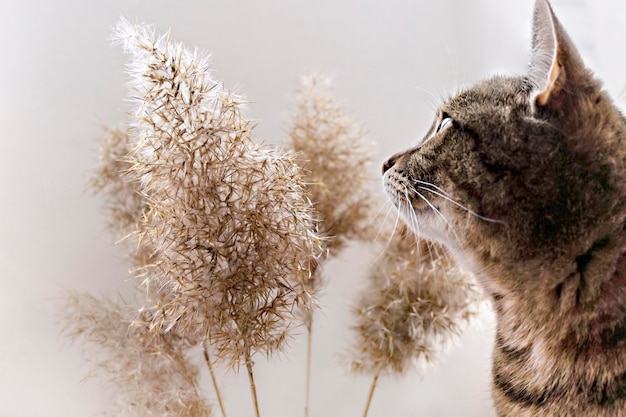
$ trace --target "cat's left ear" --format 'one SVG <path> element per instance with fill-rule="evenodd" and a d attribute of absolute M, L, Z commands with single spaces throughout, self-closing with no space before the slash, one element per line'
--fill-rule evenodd
<path fill-rule="evenodd" d="M 555 16 L 548 0 L 536 0 L 533 18 L 532 51 L 529 73 L 529 79 L 533 86 L 533 92 L 531 98 L 534 106 L 554 107 L 560 107 L 568 97 L 576 93 L 577 88 L 588 78 L 589 74 L 575 46 Z"/>

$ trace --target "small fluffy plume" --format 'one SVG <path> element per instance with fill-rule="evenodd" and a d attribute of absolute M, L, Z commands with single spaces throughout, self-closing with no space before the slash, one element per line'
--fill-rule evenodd
<path fill-rule="evenodd" d="M 222 358 L 228 358 L 233 366 L 243 361 L 249 362 L 254 351 L 268 354 L 282 346 L 294 318 L 293 312 L 300 302 L 304 283 L 322 250 L 313 219 L 311 203 L 305 194 L 303 182 L 293 156 L 252 143 L 250 122 L 241 116 L 242 99 L 226 91 L 211 76 L 207 59 L 196 50 L 190 51 L 181 44 L 170 41 L 169 34 L 157 37 L 152 27 L 121 22 L 116 29 L 115 38 L 129 55 L 130 96 L 136 104 L 136 122 L 131 131 L 133 145 L 129 158 L 132 164 L 128 173 L 137 180 L 149 206 L 141 227 L 140 240 L 154 250 L 153 262 L 142 270 L 147 292 L 155 304 L 146 306 L 152 314 L 151 327 L 158 333 L 173 331 L 199 342 L 208 340 Z"/>
<path fill-rule="evenodd" d="M 373 201 L 370 191 L 372 179 L 369 171 L 374 145 L 365 139 L 365 131 L 349 115 L 344 112 L 336 100 L 328 80 L 320 75 L 303 77 L 296 92 L 296 108 L 289 133 L 291 147 L 297 152 L 300 165 L 304 168 L 308 194 L 313 202 L 317 213 L 318 226 L 324 234 L 329 237 L 327 246 L 330 251 L 335 251 L 344 246 L 347 240 L 367 238 L 369 232 L 366 227 L 372 207 Z"/>
<path fill-rule="evenodd" d="M 389 245 L 370 272 L 371 286 L 363 295 L 356 310 L 356 334 L 350 358 L 353 371 L 376 375 L 383 374 L 401 374 L 419 364 L 431 363 L 447 344 L 477 312 L 478 302 L 481 298 L 481 293 L 471 277 L 453 264 L 441 248 L 418 240 L 403 224 L 393 236 Z"/>
<path fill-rule="evenodd" d="M 348 115 L 342 109 L 335 98 L 328 79 L 318 75 L 303 77 L 296 91 L 296 107 L 289 132 L 291 148 L 298 154 L 298 163 L 304 168 L 307 193 L 314 205 L 316 212 L 316 227 L 327 239 L 325 243 L 326 257 L 334 255 L 351 239 L 371 239 L 371 233 L 367 227 L 367 221 L 370 217 L 373 201 L 371 193 L 371 178 L 368 168 L 372 158 L 373 144 L 366 141 L 364 130 Z M 320 268 L 315 268 L 306 283 L 307 294 L 314 295 L 322 286 L 322 274 Z M 305 322 L 310 331 L 312 324 L 312 308 L 305 309 Z M 316 302 L 311 297 L 307 302 L 311 307 Z"/>
<path fill-rule="evenodd" d="M 146 323 L 135 319 L 137 310 L 125 304 L 98 299 L 90 295 L 73 293 L 68 298 L 65 322 L 70 339 L 83 341 L 86 348 L 95 364 L 94 373 L 105 377 L 115 388 L 115 408 L 109 415 L 119 417 L 210 417 L 210 408 L 199 393 L 198 380 L 198 371 L 186 358 L 184 352 L 186 346 L 184 341 L 170 333 L 156 337 L 147 330 Z"/>

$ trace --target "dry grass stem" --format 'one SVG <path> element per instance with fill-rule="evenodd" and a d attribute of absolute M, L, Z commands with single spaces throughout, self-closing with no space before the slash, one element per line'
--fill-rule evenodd
<path fill-rule="evenodd" d="M 260 417 L 257 388 L 256 387 L 253 370 L 253 362 L 249 357 L 246 361 L 246 365 L 249 381 L 249 385 L 251 393 L 256 417 Z"/>
<path fill-rule="evenodd" d="M 208 368 L 212 383 L 220 409 L 222 417 L 227 417 L 222 397 L 220 388 L 216 378 L 213 365 L 210 357 L 208 345 L 207 347 L 206 343 L 203 347 L 203 355 Z"/>
<path fill-rule="evenodd" d="M 254 144 L 251 135 L 251 125 L 241 114 L 243 99 L 227 91 L 211 77 L 207 58 L 196 50 L 191 51 L 169 39 L 169 33 L 158 37 L 149 25 L 133 25 L 123 20 L 116 29 L 115 38 L 129 55 L 130 95 L 136 106 L 129 174 L 138 181 L 149 206 L 140 229 L 141 240 L 154 250 L 153 262 L 145 265 L 141 273 L 152 304 L 145 307 L 152 313 L 151 326 L 155 332 L 175 331 L 197 342 L 209 340 L 218 357 L 236 367 L 256 352 L 268 354 L 282 347 L 295 320 L 293 312 L 301 302 L 302 283 L 308 280 L 310 268 L 321 254 L 321 241 L 315 230 L 310 202 L 304 193 L 304 185 L 293 157 L 276 150 Z"/>
<path fill-rule="evenodd" d="M 304 416 L 309 417 L 310 401 L 311 377 L 312 353 L 313 338 L 312 323 L 307 323 L 307 337 L 306 352 L 305 379 L 305 393 Z M 312 312 L 310 318 L 312 319 Z"/>
<path fill-rule="evenodd" d="M 376 372 L 373 377 L 372 381 L 366 402 L 366 405 L 363 413 L 363 417 L 367 417 L 369 413 L 369 411 L 373 398 L 375 390 L 376 389 L 378 380 L 380 376 L 380 372 Z"/>

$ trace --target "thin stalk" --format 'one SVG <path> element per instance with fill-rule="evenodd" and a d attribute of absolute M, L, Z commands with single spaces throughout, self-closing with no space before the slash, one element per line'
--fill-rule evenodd
<path fill-rule="evenodd" d="M 363 417 L 367 417 L 372 400 L 379 376 L 380 376 L 380 369 L 375 375 L 373 378 L 370 388 L 365 408 L 363 415 Z"/>
<path fill-rule="evenodd" d="M 306 359 L 305 390 L 305 396 L 304 417 L 309 417 L 310 397 L 311 375 L 312 353 L 312 336 L 314 312 L 314 305 L 312 296 L 315 292 L 316 285 L 321 278 L 319 272 L 319 263 L 313 263 L 310 271 L 312 279 L 309 282 L 304 284 L 305 291 L 308 296 L 306 310 L 305 322 L 307 330 L 307 350 Z"/>
<path fill-rule="evenodd" d="M 218 401 L 221 412 L 223 417 L 227 417 L 222 399 L 222 397 L 218 386 L 213 367 L 208 351 L 208 348 L 205 344 L 203 351 L 204 357 L 208 367 L 210 374 L 212 382 Z"/>
<path fill-rule="evenodd" d="M 246 366 L 248 373 L 250 388 L 252 394 L 256 417 L 260 417 L 259 407 L 258 403 L 257 392 L 253 372 L 253 363 L 250 357 L 249 352 L 246 355 Z"/>
<path fill-rule="evenodd" d="M 310 391 L 311 370 L 312 354 L 312 318 L 313 312 L 311 310 L 309 320 L 307 324 L 307 352 L 306 356 L 305 395 L 305 404 L 304 413 L 305 417 L 309 417 Z"/>

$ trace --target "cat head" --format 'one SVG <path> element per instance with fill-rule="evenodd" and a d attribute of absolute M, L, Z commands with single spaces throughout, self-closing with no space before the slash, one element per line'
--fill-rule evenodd
<path fill-rule="evenodd" d="M 442 103 L 430 131 L 416 146 L 393 156 L 383 165 L 384 188 L 407 222 L 417 234 L 445 245 L 461 263 L 483 276 L 493 277 L 487 280 L 493 291 L 510 291 L 520 283 L 532 281 L 539 270 L 551 275 L 562 273 L 597 241 L 621 227 L 625 219 L 626 131 L 623 118 L 592 73 L 585 66 L 573 43 L 555 16 L 547 0 L 537 0 L 534 9 L 531 61 L 526 75 L 513 77 L 497 76 L 479 83 Z"/>

